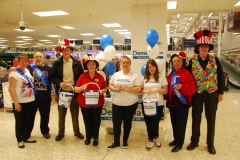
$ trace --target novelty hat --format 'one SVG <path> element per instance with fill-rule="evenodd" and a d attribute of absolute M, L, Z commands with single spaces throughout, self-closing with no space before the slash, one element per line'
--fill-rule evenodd
<path fill-rule="evenodd" d="M 98 61 L 97 61 L 95 56 L 90 54 L 88 54 L 84 55 L 84 57 L 82 59 L 82 64 L 84 69 L 87 70 L 88 70 L 87 66 L 88 62 L 93 61 L 96 63 L 96 70 L 99 66 L 99 65 Z"/>
<path fill-rule="evenodd" d="M 212 36 L 212 32 L 208 30 L 201 30 L 199 31 L 194 34 L 194 38 L 196 39 L 196 45 L 194 51 L 196 54 L 200 54 L 199 53 L 198 47 L 202 45 L 208 45 L 209 47 L 209 51 L 214 49 L 214 47 L 211 43 L 210 45 L 210 40 Z"/>

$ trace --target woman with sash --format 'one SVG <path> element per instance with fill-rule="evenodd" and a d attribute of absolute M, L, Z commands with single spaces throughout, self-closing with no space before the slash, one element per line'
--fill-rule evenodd
<path fill-rule="evenodd" d="M 142 108 L 145 121 L 147 129 L 148 137 L 148 142 L 146 148 L 147 150 L 151 150 L 155 143 L 160 148 L 161 144 L 159 136 L 159 124 L 161 117 L 163 113 L 164 103 L 164 99 L 163 95 L 168 93 L 168 83 L 166 78 L 164 74 L 160 73 L 159 74 L 158 66 L 155 60 L 153 59 L 149 59 L 146 65 L 146 69 L 144 75 L 142 79 L 142 89 L 141 93 L 143 94 L 143 99 L 144 101 L 144 97 L 148 99 L 155 99 L 157 100 L 157 104 L 156 106 L 155 102 L 150 104 L 152 104 L 151 109 L 147 109 L 151 106 L 144 106 L 145 102 L 143 102 Z"/>
<path fill-rule="evenodd" d="M 168 144 L 170 145 L 168 146 L 175 146 L 171 151 L 173 152 L 177 152 L 182 149 L 182 146 L 184 142 L 187 122 L 189 110 L 189 108 L 191 105 L 191 97 L 196 91 L 197 90 L 196 85 L 190 72 L 185 69 L 183 65 L 183 58 L 186 57 L 185 53 L 183 52 L 179 52 L 177 53 L 172 55 L 170 59 L 170 61 L 173 65 L 174 69 L 167 77 L 168 84 L 167 105 L 170 111 L 171 120 L 173 132 L 173 136 L 174 140 Z"/>
<path fill-rule="evenodd" d="M 82 60 L 83 68 L 88 71 L 80 75 L 75 87 L 75 92 L 79 93 L 77 98 L 77 102 L 81 108 L 82 116 L 83 114 L 83 119 L 85 126 L 86 136 L 85 145 L 89 145 L 91 141 L 92 137 L 93 139 L 93 146 L 97 146 L 98 144 L 99 131 L 100 127 L 101 119 L 101 115 L 102 107 L 104 103 L 104 92 L 105 94 L 107 89 L 106 83 L 104 80 L 103 76 L 97 72 L 96 73 L 96 69 L 99 67 L 99 63 L 95 60 L 97 59 L 92 55 L 85 55 Z"/>
<path fill-rule="evenodd" d="M 28 64 L 28 58 L 26 54 L 20 54 L 18 58 L 18 63 L 19 65 L 17 69 L 9 74 L 9 91 L 13 104 L 13 108 L 15 119 L 15 129 L 16 137 L 18 142 L 18 146 L 19 148 L 23 148 L 25 147 L 24 142 L 27 143 L 36 143 L 36 140 L 34 140 L 30 139 L 29 127 L 30 115 L 31 107 L 33 106 L 33 102 L 35 99 L 35 95 L 33 94 L 37 94 L 37 92 L 34 87 L 33 82 L 33 78 L 30 73 L 28 69 L 26 68 Z"/>

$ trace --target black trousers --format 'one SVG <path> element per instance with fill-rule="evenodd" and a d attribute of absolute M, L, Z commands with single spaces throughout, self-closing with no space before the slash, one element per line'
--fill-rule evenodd
<path fill-rule="evenodd" d="M 15 131 L 16 137 L 18 142 L 24 141 L 28 139 L 29 139 L 30 135 L 29 130 L 29 124 L 31 111 L 31 107 L 33 107 L 33 102 L 30 102 L 26 103 L 20 103 L 20 104 L 22 107 L 20 112 L 16 111 L 15 108 L 14 104 L 13 103 L 13 108 L 15 120 Z"/>
<path fill-rule="evenodd" d="M 35 120 L 36 113 L 38 109 L 39 110 L 40 116 L 40 129 L 42 134 L 48 134 L 50 129 L 49 128 L 48 126 L 49 122 L 50 111 L 51 101 L 47 101 L 35 100 L 33 103 L 35 104 L 31 107 L 30 122 L 29 126 L 29 130 L 30 136 L 33 129 Z"/>
<path fill-rule="evenodd" d="M 117 106 L 119 105 L 112 104 L 112 119 L 113 123 L 114 137 L 114 143 L 118 145 L 119 144 L 120 146 L 121 125 L 123 120 L 123 126 L 124 130 L 123 141 L 125 142 L 129 141 L 128 140 L 132 125 L 132 119 L 135 112 L 138 106 L 138 102 L 136 102 L 136 103 L 129 106 Z"/>
<path fill-rule="evenodd" d="M 143 104 L 142 105 L 142 111 L 144 116 L 145 122 L 147 129 L 148 136 L 148 140 L 151 140 L 152 142 L 153 139 L 158 137 L 159 135 L 159 124 L 161 117 L 163 113 L 163 107 L 165 106 L 161 105 L 163 106 L 158 106 L 158 111 L 156 116 L 146 116 L 144 111 Z"/>
<path fill-rule="evenodd" d="M 187 122 L 189 110 L 189 106 L 188 105 L 180 104 L 178 107 L 174 108 L 169 108 L 170 112 L 171 122 L 173 131 L 173 135 L 175 143 L 175 146 L 180 147 L 184 144 L 185 134 Z"/>
<path fill-rule="evenodd" d="M 81 111 L 82 113 L 85 126 L 86 135 L 86 139 L 98 139 L 99 135 L 99 132 L 101 120 L 101 116 L 102 106 L 98 108 L 91 107 L 87 108 L 82 108 L 81 106 Z"/>
<path fill-rule="evenodd" d="M 192 110 L 192 132 L 191 143 L 196 144 L 198 144 L 200 135 L 200 128 L 201 120 L 203 109 L 203 103 L 205 107 L 205 114 L 207 121 L 207 144 L 208 146 L 212 146 L 214 145 L 215 125 L 216 113 L 218 105 L 218 95 L 217 91 L 213 92 L 214 93 L 209 93 L 205 91 L 200 94 L 199 93 L 195 93 L 193 97 Z"/>

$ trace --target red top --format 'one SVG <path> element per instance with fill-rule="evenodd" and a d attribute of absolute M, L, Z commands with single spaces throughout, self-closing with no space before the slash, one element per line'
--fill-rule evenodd
<path fill-rule="evenodd" d="M 81 74 L 75 86 L 77 87 L 84 86 L 82 85 L 86 84 L 90 82 L 93 82 L 98 84 L 100 89 L 104 89 L 107 88 L 106 84 L 102 75 L 97 72 L 95 72 L 95 74 L 93 78 L 90 77 L 89 72 L 84 72 L 86 73 Z M 89 108 L 91 106 L 86 106 L 85 99 L 85 95 L 83 95 L 83 92 L 78 93 L 77 102 L 80 106 L 81 107 L 85 108 Z M 95 108 L 98 108 L 104 104 L 104 95 L 99 95 L 99 97 L 98 106 L 93 107 Z M 98 90 L 98 89 L 97 85 L 93 84 L 88 84 L 86 90 Z"/>

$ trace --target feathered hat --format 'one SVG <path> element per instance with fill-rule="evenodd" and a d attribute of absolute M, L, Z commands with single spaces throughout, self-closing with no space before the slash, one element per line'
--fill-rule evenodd
<path fill-rule="evenodd" d="M 212 32 L 208 30 L 201 30 L 199 31 L 194 34 L 194 38 L 196 39 L 196 45 L 194 51 L 196 54 L 200 54 L 199 53 L 198 47 L 201 45 L 209 45 L 209 52 L 211 49 L 212 51 L 214 47 L 211 43 L 210 45 L 210 40 L 212 36 Z"/>

